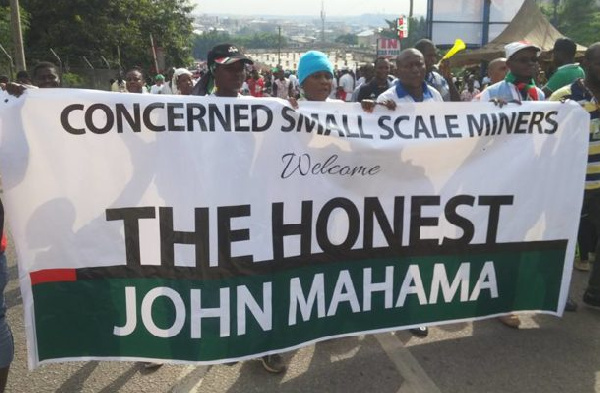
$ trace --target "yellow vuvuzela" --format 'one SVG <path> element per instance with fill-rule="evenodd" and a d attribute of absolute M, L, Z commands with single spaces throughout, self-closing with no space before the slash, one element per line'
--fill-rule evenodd
<path fill-rule="evenodd" d="M 456 39 L 454 44 L 452 48 L 443 56 L 442 60 L 447 59 L 451 57 L 460 51 L 465 49 L 466 47 L 464 41 L 460 39 Z"/>

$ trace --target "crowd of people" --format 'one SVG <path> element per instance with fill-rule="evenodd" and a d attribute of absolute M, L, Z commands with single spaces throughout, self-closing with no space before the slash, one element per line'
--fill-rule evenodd
<path fill-rule="evenodd" d="M 573 265 L 577 270 L 591 271 L 588 286 L 582 302 L 594 307 L 600 307 L 600 264 L 594 264 L 594 257 L 600 253 L 600 43 L 593 44 L 586 51 L 580 64 L 575 61 L 576 45 L 571 39 L 563 38 L 556 41 L 552 54 L 556 70 L 547 81 L 540 85 L 539 72 L 540 47 L 525 41 L 509 43 L 505 48 L 505 57 L 495 59 L 487 64 L 486 76 L 466 73 L 458 80 L 453 76 L 447 61 L 438 62 L 438 51 L 433 41 L 422 39 L 412 48 L 403 50 L 395 59 L 380 57 L 355 72 L 347 69 L 335 70 L 325 54 L 317 51 L 308 51 L 300 57 L 296 73 L 277 68 L 263 71 L 234 44 L 216 45 L 207 55 L 207 69 L 202 72 L 191 71 L 185 68 L 173 68 L 164 75 L 158 74 L 148 81 L 142 69 L 136 67 L 127 71 L 124 77 L 111 81 L 111 91 L 147 94 L 209 95 L 221 97 L 277 97 L 287 100 L 294 107 L 298 107 L 298 101 L 344 102 L 359 102 L 365 111 L 372 112 L 377 104 L 400 112 L 402 103 L 461 101 L 493 102 L 500 106 L 526 101 L 559 100 L 571 99 L 579 103 L 589 114 L 591 121 L 591 130 L 573 130 L 589 133 L 589 152 L 584 201 L 578 238 L 579 256 Z M 9 93 L 18 96 L 28 88 L 60 88 L 60 76 L 56 65 L 45 62 L 37 65 L 32 69 L 31 78 L 24 72 L 19 73 L 15 82 L 0 78 L 0 86 Z M 11 335 L 5 319 L 5 307 L 2 293 L 7 281 L 5 256 L 0 252 L 0 392 L 4 386 L 13 351 Z M 280 355 L 270 355 L 260 358 L 266 370 L 276 373 L 286 370 Z M 518 316 L 510 315 L 499 319 L 509 327 L 518 328 L 520 323 Z M 427 328 L 411 329 L 414 335 L 427 336 Z M 569 299 L 566 310 L 575 312 L 577 304 Z M 0 208 L 0 225 L 3 221 L 3 213 Z"/>

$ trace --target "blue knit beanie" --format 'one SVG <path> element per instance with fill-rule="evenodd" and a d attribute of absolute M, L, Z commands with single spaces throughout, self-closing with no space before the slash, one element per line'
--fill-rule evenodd
<path fill-rule="evenodd" d="M 305 79 L 312 74 L 318 72 L 322 71 L 326 71 L 333 75 L 333 66 L 324 53 L 317 51 L 308 51 L 300 57 L 298 67 L 298 75 L 299 83 L 302 84 Z"/>

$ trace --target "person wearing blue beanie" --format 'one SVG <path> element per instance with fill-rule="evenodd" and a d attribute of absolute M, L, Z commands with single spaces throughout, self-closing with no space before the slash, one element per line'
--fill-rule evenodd
<path fill-rule="evenodd" d="M 317 51 L 308 51 L 300 57 L 298 65 L 298 78 L 304 94 L 303 99 L 310 101 L 326 101 L 332 90 L 333 68 L 332 64 L 324 53 Z"/>

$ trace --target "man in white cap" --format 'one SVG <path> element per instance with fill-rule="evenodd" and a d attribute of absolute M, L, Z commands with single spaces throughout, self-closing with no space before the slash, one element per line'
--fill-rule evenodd
<path fill-rule="evenodd" d="M 539 59 L 539 53 L 541 49 L 537 46 L 527 41 L 517 41 L 509 44 L 505 46 L 506 62 L 509 71 L 504 80 L 490 86 L 479 95 L 475 100 L 484 101 L 491 101 L 502 104 L 509 102 L 534 101 L 541 101 L 545 99 L 544 93 L 535 85 L 534 78 L 537 72 Z"/>
<path fill-rule="evenodd" d="M 505 46 L 506 59 L 506 64 L 509 70 L 504 79 L 490 86 L 473 99 L 476 101 L 491 101 L 501 106 L 509 102 L 536 101 L 541 101 L 545 99 L 544 93 L 535 85 L 534 78 L 537 72 L 539 59 L 539 53 L 541 50 L 538 46 L 526 41 L 517 41 L 509 44 Z M 520 327 L 520 320 L 517 315 L 512 314 L 497 318 L 505 325 L 514 328 Z"/>

